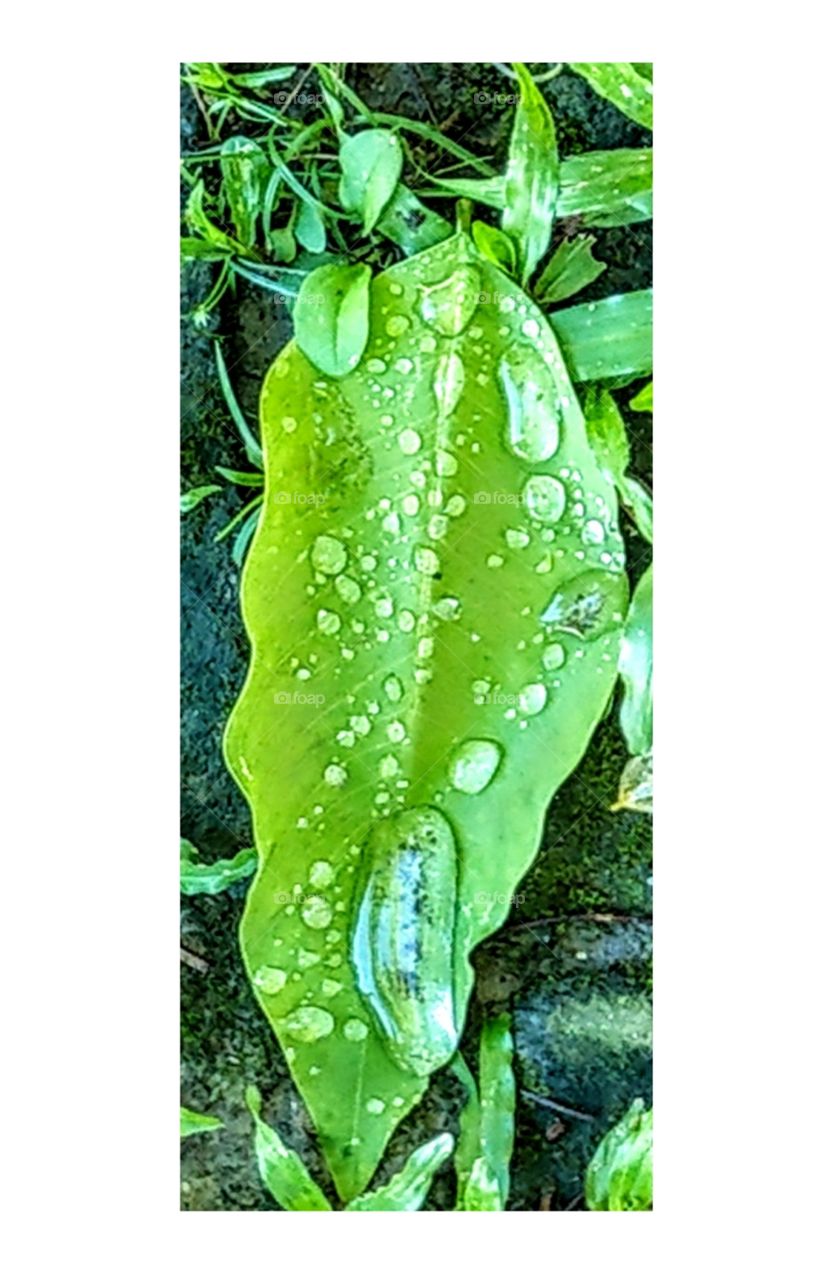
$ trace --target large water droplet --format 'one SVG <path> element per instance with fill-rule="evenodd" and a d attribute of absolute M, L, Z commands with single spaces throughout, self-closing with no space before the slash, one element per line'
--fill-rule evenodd
<path fill-rule="evenodd" d="M 333 611 L 329 611 L 324 609 L 319 609 L 317 615 L 317 624 L 320 632 L 327 635 L 332 635 L 339 631 L 341 624 L 341 620 L 338 614 Z"/>
<path fill-rule="evenodd" d="M 316 538 L 311 551 L 311 561 L 317 571 L 329 574 L 337 574 L 344 568 L 347 560 L 347 552 L 345 546 L 335 537 L 321 534 Z"/>
<path fill-rule="evenodd" d="M 513 348 L 500 359 L 498 372 L 507 406 L 506 440 L 511 451 L 518 457 L 532 463 L 544 461 L 552 457 L 559 447 L 561 411 L 558 392 L 550 371 L 544 364 L 536 362 L 533 354 L 520 348 Z"/>
<path fill-rule="evenodd" d="M 434 391 L 440 417 L 445 418 L 455 410 L 463 391 L 465 382 L 465 371 L 462 359 L 456 350 L 443 355 L 437 364 L 434 377 Z"/>
<path fill-rule="evenodd" d="M 598 570 L 592 570 L 578 576 L 557 590 L 541 616 L 541 621 L 553 629 L 569 632 L 582 638 L 592 638 L 620 624 L 624 618 L 628 602 L 628 583 L 624 575 L 611 574 Z"/>
<path fill-rule="evenodd" d="M 589 545 L 598 545 L 603 543 L 605 539 L 605 530 L 603 525 L 598 519 L 589 519 L 584 524 L 581 533 L 581 537 L 583 542 Z"/>
<path fill-rule="evenodd" d="M 305 924 L 310 928 L 320 930 L 327 928 L 331 922 L 333 915 L 331 906 L 323 897 L 315 896 L 306 900 L 300 913 Z"/>
<path fill-rule="evenodd" d="M 344 785 L 347 780 L 347 771 L 344 766 L 332 763 L 325 768 L 324 773 L 324 779 L 327 785 L 334 787 L 340 787 Z"/>
<path fill-rule="evenodd" d="M 458 790 L 466 794 L 479 794 L 490 784 L 498 769 L 502 754 L 500 746 L 494 741 L 483 739 L 469 739 L 460 746 L 450 761 L 449 774 L 452 785 Z"/>
<path fill-rule="evenodd" d="M 398 444 L 401 452 L 410 457 L 420 451 L 422 441 L 418 432 L 411 428 L 407 428 L 400 432 L 398 439 Z"/>
<path fill-rule="evenodd" d="M 292 1012 L 284 1021 L 284 1027 L 292 1038 L 302 1043 L 310 1043 L 330 1035 L 334 1028 L 334 1018 L 327 1010 L 314 1006 L 307 1005 L 299 1007 Z"/>
<path fill-rule="evenodd" d="M 425 322 L 444 336 L 455 337 L 467 327 L 476 309 L 480 290 L 480 276 L 475 267 L 461 264 L 450 276 L 439 284 L 424 290 L 421 305 L 421 312 Z"/>
<path fill-rule="evenodd" d="M 551 475 L 533 475 L 528 478 L 524 486 L 522 494 L 524 504 L 532 517 L 541 523 L 552 524 L 557 522 L 563 514 L 566 500 L 566 493 L 563 483 Z"/>
<path fill-rule="evenodd" d="M 440 565 L 438 555 L 432 548 L 424 547 L 419 547 L 415 549 L 415 565 L 420 572 L 427 576 L 433 576 L 439 572 Z"/>
<path fill-rule="evenodd" d="M 360 600 L 362 592 L 360 587 L 357 581 L 346 575 L 340 575 L 335 580 L 335 586 L 338 593 L 345 603 L 354 604 Z"/>
<path fill-rule="evenodd" d="M 531 683 L 523 687 L 518 695 L 518 707 L 525 716 L 534 716 L 544 709 L 547 701 L 547 691 L 543 683 Z"/>

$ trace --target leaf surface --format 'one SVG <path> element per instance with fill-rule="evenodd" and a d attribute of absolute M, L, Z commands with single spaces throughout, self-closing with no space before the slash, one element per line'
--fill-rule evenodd
<path fill-rule="evenodd" d="M 615 62 L 598 63 L 570 63 L 569 66 L 586 80 L 598 95 L 602 96 L 635 122 L 651 130 L 653 125 L 653 85 L 651 79 L 636 69 L 649 65 Z"/>
<path fill-rule="evenodd" d="M 224 1127 L 224 1122 L 217 1117 L 211 1116 L 193 1111 L 188 1108 L 180 1106 L 180 1137 L 184 1138 L 199 1133 L 213 1131 Z"/>
<path fill-rule="evenodd" d="M 428 1194 L 433 1178 L 454 1149 L 454 1140 L 448 1132 L 439 1135 L 413 1152 L 402 1169 L 383 1187 L 357 1197 L 346 1207 L 350 1211 L 416 1211 L 420 1209 Z"/>
<path fill-rule="evenodd" d="M 423 1095 L 429 1071 L 455 1050 L 473 978 L 469 952 L 504 921 L 509 897 L 539 848 L 546 804 L 581 757 L 613 688 L 627 589 L 614 489 L 597 465 L 555 335 L 541 311 L 461 233 L 376 277 L 370 289 L 368 343 L 354 371 L 331 380 L 290 342 L 267 374 L 260 402 L 266 479 L 262 516 L 246 561 L 240 594 L 253 662 L 225 736 L 227 761 L 251 808 L 260 862 L 241 923 L 241 945 L 254 990 L 283 1047 L 344 1201 L 366 1187 L 393 1129 Z M 443 1044 L 427 1045 L 423 1029 L 439 1007 Z M 386 922 L 388 936 L 372 938 L 363 922 Z M 438 920 L 445 922 L 426 947 L 418 945 Z"/>
<path fill-rule="evenodd" d="M 610 296 L 594 303 L 582 304 L 552 312 L 551 322 L 567 360 L 572 378 L 578 382 L 612 379 L 626 379 L 650 373 L 652 369 L 652 289 Z"/>
<path fill-rule="evenodd" d="M 319 267 L 305 278 L 299 291 L 294 310 L 295 342 L 320 371 L 336 378 L 351 372 L 359 361 L 368 339 L 369 305 L 368 295 L 371 270 L 368 266 L 333 263 Z"/>
<path fill-rule="evenodd" d="M 342 174 L 340 185 L 340 198 L 343 208 L 357 213 L 362 218 L 364 235 L 373 229 L 395 191 L 402 169 L 402 150 L 397 136 L 386 130 L 373 129 L 362 131 L 346 139 L 339 152 Z"/>

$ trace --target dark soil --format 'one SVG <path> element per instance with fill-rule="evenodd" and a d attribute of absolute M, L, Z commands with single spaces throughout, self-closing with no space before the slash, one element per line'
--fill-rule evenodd
<path fill-rule="evenodd" d="M 482 1018 L 500 1008 L 512 1011 L 519 1090 L 510 1210 L 579 1208 L 584 1168 L 600 1136 L 637 1095 L 651 1100 L 651 818 L 633 813 L 609 813 L 626 755 L 614 709 L 595 734 L 581 766 L 559 791 L 547 818 L 542 850 L 521 888 L 523 899 L 505 927 L 476 952 L 477 985 L 463 1047 L 472 1064 Z M 191 1210 L 276 1210 L 257 1175 L 243 1090 L 250 1081 L 262 1088 L 266 1116 L 300 1153 L 323 1186 L 331 1190 L 304 1111 L 278 1048 L 246 982 L 236 939 L 244 886 L 218 896 L 183 899 L 182 943 L 208 966 L 182 965 L 182 1100 L 190 1108 L 221 1116 L 227 1127 L 182 1143 L 182 1207 Z M 220 744 L 223 727 L 244 678 L 249 652 L 238 609 L 238 573 L 230 557 L 230 540 L 215 546 L 213 536 L 242 503 L 229 486 L 182 521 L 182 756 L 181 833 L 210 861 L 252 843 L 247 808 L 223 766 Z M 348 68 L 354 88 L 370 105 L 443 125 L 447 134 L 502 167 L 513 108 L 483 104 L 482 96 L 511 92 L 512 85 L 490 64 L 372 64 Z M 198 333 L 185 314 L 209 292 L 215 268 L 200 264 L 184 269 L 182 339 L 182 488 L 213 482 L 215 465 L 248 466 L 217 383 L 210 333 Z M 236 393 L 252 423 L 262 375 L 291 330 L 286 309 L 252 286 L 224 296 L 211 327 L 223 337 Z M 566 71 L 543 87 L 556 118 L 561 153 L 649 144 L 649 136 Z M 609 268 L 576 302 L 651 285 L 651 225 L 597 232 L 596 254 Z M 461 1097 L 449 1073 L 439 1073 L 419 1109 L 401 1126 L 391 1142 L 382 1173 L 393 1173 L 414 1145 L 446 1127 L 455 1132 Z M 616 392 L 632 432 L 633 472 L 651 481 L 650 417 L 626 409 L 634 389 Z M 182 93 L 183 147 L 205 144 L 206 136 L 197 107 L 186 88 Z M 453 1206 L 453 1174 L 446 1172 L 437 1179 L 427 1205 L 441 1211 Z M 627 525 L 630 573 L 636 579 L 650 558 L 649 549 Z"/>

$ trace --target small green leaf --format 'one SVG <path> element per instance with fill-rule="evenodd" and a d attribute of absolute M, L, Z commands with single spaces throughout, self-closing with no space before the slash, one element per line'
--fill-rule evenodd
<path fill-rule="evenodd" d="M 248 1086 L 245 1096 L 246 1104 L 255 1122 L 255 1149 L 260 1177 L 264 1184 L 277 1202 L 284 1210 L 301 1211 L 331 1211 L 331 1206 L 323 1192 L 311 1176 L 298 1154 L 286 1147 L 277 1132 L 263 1121 L 260 1110 L 261 1100 L 259 1090 L 254 1086 Z"/>
<path fill-rule="evenodd" d="M 222 261 L 229 255 L 230 249 L 219 247 L 208 241 L 194 237 L 180 237 L 180 249 L 181 257 L 186 260 Z"/>
<path fill-rule="evenodd" d="M 624 421 L 617 405 L 609 391 L 599 387 L 589 387 L 586 392 L 584 403 L 587 436 L 601 469 L 617 484 L 623 476 L 630 462 L 630 449 Z"/>
<path fill-rule="evenodd" d="M 606 1133 L 596 1149 L 587 1169 L 585 1184 L 586 1207 L 593 1211 L 645 1211 L 651 1209 L 653 1201 L 653 1169 L 652 1164 L 653 1112 L 651 1108 L 645 1110 L 642 1099 L 636 1099 L 622 1120 Z"/>
<path fill-rule="evenodd" d="M 509 1168 L 514 1138 L 515 1082 L 511 1067 L 513 1049 L 508 1015 L 501 1015 L 485 1024 L 481 1033 L 480 1056 L 480 1087 L 479 1096 L 470 1073 L 459 1054 L 453 1061 L 453 1069 L 468 1091 L 468 1099 L 460 1118 L 460 1133 L 455 1161 L 458 1181 L 457 1209 L 468 1211 L 503 1211 L 509 1188 Z"/>
<path fill-rule="evenodd" d="M 193 1111 L 181 1105 L 180 1110 L 180 1137 L 184 1138 L 199 1133 L 211 1131 L 224 1127 L 224 1122 L 218 1118 Z"/>
<path fill-rule="evenodd" d="M 252 464 L 262 469 L 263 465 L 263 455 L 262 450 L 246 420 L 237 400 L 231 385 L 220 342 L 215 339 L 214 350 L 219 382 L 230 413 L 243 441 L 247 456 Z"/>
<path fill-rule="evenodd" d="M 247 549 L 259 522 L 260 512 L 259 508 L 248 514 L 245 521 L 241 526 L 236 536 L 232 549 L 232 560 L 237 566 L 241 567 Z"/>
<path fill-rule="evenodd" d="M 645 148 L 587 152 L 564 159 L 560 169 L 560 189 L 556 213 L 559 219 L 582 215 L 587 226 L 608 227 L 627 225 L 651 219 L 653 188 L 652 149 Z"/>
<path fill-rule="evenodd" d="M 652 367 L 652 289 L 615 295 L 605 299 L 551 312 L 551 325 L 556 332 L 574 380 L 578 382 L 636 377 L 650 374 Z"/>
<path fill-rule="evenodd" d="M 231 73 L 231 79 L 235 84 L 248 88 L 259 89 L 271 83 L 279 82 L 290 78 L 294 75 L 297 69 L 295 65 L 281 65 L 276 67 L 255 72 L 239 73 Z"/>
<path fill-rule="evenodd" d="M 182 494 L 180 498 L 180 510 L 182 514 L 188 513 L 201 503 L 207 497 L 221 490 L 221 485 L 210 484 L 193 488 Z"/>
<path fill-rule="evenodd" d="M 321 253 L 325 251 L 327 241 L 325 225 L 320 211 L 317 206 L 301 199 L 294 229 L 294 235 L 301 246 L 311 253 Z"/>
<path fill-rule="evenodd" d="M 641 756 L 651 749 L 653 734 L 653 569 L 650 565 L 636 586 L 627 616 L 619 654 L 618 669 L 623 685 L 623 698 L 620 711 L 620 724 L 628 749 L 633 756 Z"/>
<path fill-rule="evenodd" d="M 598 95 L 606 99 L 632 120 L 650 130 L 653 126 L 653 86 L 651 80 L 640 74 L 631 63 L 608 62 L 602 63 L 572 63 L 568 66 L 586 80 Z"/>
<path fill-rule="evenodd" d="M 420 252 L 449 238 L 453 230 L 451 224 L 428 208 L 403 184 L 399 184 L 378 222 L 377 230 L 398 245 L 407 256 Z"/>
<path fill-rule="evenodd" d="M 223 185 L 238 239 L 245 246 L 254 246 L 256 226 L 270 167 L 264 152 L 258 143 L 241 135 L 235 135 L 224 142 L 221 149 L 221 166 Z"/>
<path fill-rule="evenodd" d="M 559 182 L 559 162 L 553 118 L 547 104 L 524 64 L 512 63 L 520 88 L 511 137 L 505 180 L 505 205 L 502 221 L 503 229 L 510 234 L 518 248 L 521 281 L 525 286 L 549 245 Z"/>
<path fill-rule="evenodd" d="M 653 502 L 652 497 L 641 481 L 625 475 L 618 486 L 621 500 L 631 515 L 638 530 L 645 540 L 651 544 L 653 540 Z"/>
<path fill-rule="evenodd" d="M 593 236 L 581 236 L 571 240 L 564 240 L 555 251 L 535 286 L 534 293 L 538 300 L 547 305 L 564 300 L 588 286 L 606 270 L 606 264 L 594 258 L 590 247 L 596 242 Z"/>
<path fill-rule="evenodd" d="M 510 274 L 514 274 L 516 267 L 516 252 L 513 242 L 506 233 L 481 221 L 474 221 L 471 227 L 472 237 L 480 253 L 490 261 Z"/>
<path fill-rule="evenodd" d="M 210 864 L 197 863 L 198 850 L 188 840 L 180 839 L 180 892 L 187 896 L 203 894 L 217 894 L 236 882 L 246 879 L 254 873 L 257 865 L 257 855 L 254 848 L 242 849 L 230 859 L 222 859 Z"/>
<path fill-rule="evenodd" d="M 294 309 L 295 341 L 302 352 L 318 369 L 332 377 L 340 378 L 352 372 L 359 362 L 368 339 L 369 325 L 369 288 L 371 268 L 365 265 L 350 266 L 335 263 L 319 267 L 308 275 L 301 286 Z"/>
<path fill-rule="evenodd" d="M 653 381 L 645 385 L 632 399 L 629 403 L 629 407 L 636 412 L 653 412 Z"/>
<path fill-rule="evenodd" d="M 651 750 L 643 755 L 629 759 L 622 772 L 618 788 L 617 800 L 610 807 L 611 811 L 627 810 L 649 814 L 653 813 L 653 754 Z"/>
<path fill-rule="evenodd" d="M 246 519 L 249 513 L 254 512 L 260 507 L 263 502 L 263 495 L 260 494 L 256 496 L 235 514 L 223 528 L 215 535 L 214 542 L 218 543 L 222 541 L 242 522 Z"/>
<path fill-rule="evenodd" d="M 185 217 L 191 229 L 199 233 L 209 244 L 230 254 L 238 251 L 243 252 L 244 248 L 241 244 L 214 224 L 205 212 L 203 205 L 205 194 L 205 189 L 202 179 L 199 179 L 190 192 L 185 211 Z"/>
<path fill-rule="evenodd" d="M 295 221 L 292 217 L 286 226 L 270 229 L 267 236 L 267 243 L 271 254 L 276 262 L 287 264 L 293 262 L 297 255 L 297 243 L 293 229 Z"/>
<path fill-rule="evenodd" d="M 339 194 L 343 208 L 359 215 L 363 223 L 364 235 L 371 232 L 395 191 L 402 169 L 402 149 L 396 135 L 380 128 L 362 131 L 346 139 L 340 150 L 341 176 Z"/>
<path fill-rule="evenodd" d="M 264 484 L 264 477 L 262 472 L 242 472 L 232 469 L 223 467 L 218 465 L 214 469 L 225 478 L 234 484 L 245 487 L 262 488 Z"/>
<path fill-rule="evenodd" d="M 442 1133 L 413 1152 L 400 1172 L 393 1177 L 385 1186 L 373 1192 L 362 1194 L 345 1206 L 350 1211 L 418 1211 L 428 1195 L 433 1178 L 454 1149 L 454 1139 L 450 1133 Z"/>

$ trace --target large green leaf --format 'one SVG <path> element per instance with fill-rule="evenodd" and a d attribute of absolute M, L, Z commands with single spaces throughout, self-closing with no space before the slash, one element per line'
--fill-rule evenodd
<path fill-rule="evenodd" d="M 225 754 L 250 804 L 260 861 L 241 924 L 241 946 L 255 992 L 282 1045 L 344 1201 L 365 1187 L 394 1128 L 425 1092 L 428 1073 L 454 1052 L 472 983 L 469 952 L 505 920 L 511 895 L 539 847 L 546 805 L 580 758 L 612 692 L 627 589 L 614 491 L 589 448 L 582 414 L 551 326 L 538 308 L 461 233 L 372 280 L 368 344 L 355 370 L 335 380 L 325 376 L 290 342 L 267 374 L 260 401 L 266 478 L 264 510 L 244 568 L 241 605 L 252 644 L 251 670 L 228 726 Z M 443 1032 L 438 1044 L 425 1039 L 435 1022 Z"/>

